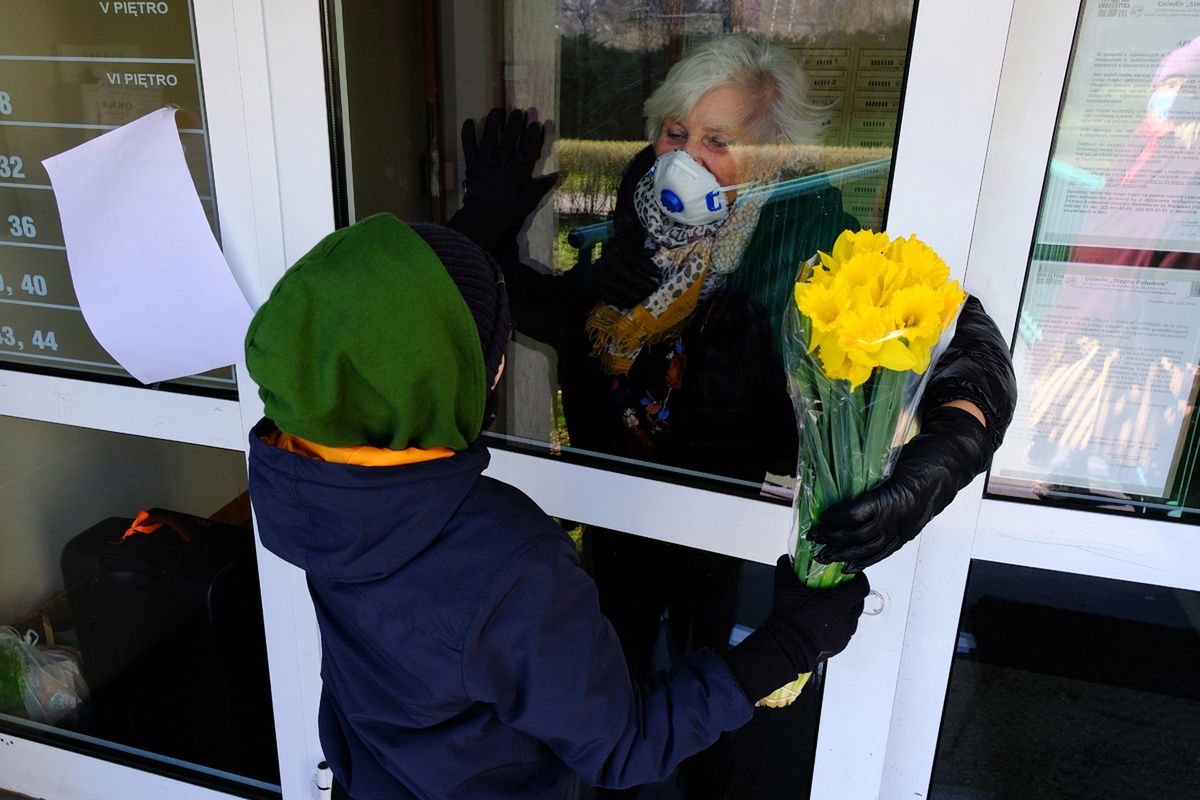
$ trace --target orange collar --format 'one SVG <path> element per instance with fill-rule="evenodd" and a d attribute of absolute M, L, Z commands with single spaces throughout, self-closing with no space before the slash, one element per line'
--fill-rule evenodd
<path fill-rule="evenodd" d="M 343 464 L 378 467 L 402 465 L 434 460 L 454 456 L 454 451 L 445 447 L 426 449 L 412 447 L 402 450 L 394 450 L 369 446 L 331 447 L 313 442 L 276 430 L 260 438 L 264 443 L 315 460 Z"/>

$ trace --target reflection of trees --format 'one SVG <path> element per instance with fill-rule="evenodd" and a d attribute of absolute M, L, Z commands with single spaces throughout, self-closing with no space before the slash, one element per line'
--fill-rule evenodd
<path fill-rule="evenodd" d="M 593 138 L 640 138 L 640 111 L 642 103 L 662 79 L 668 67 L 682 57 L 684 34 L 709 36 L 726 29 L 722 9 L 728 0 L 643 0 L 627 3 L 612 0 L 565 0 L 560 5 L 558 26 L 562 39 L 562 121 L 564 134 Z"/>
<path fill-rule="evenodd" d="M 746 0 L 742 2 L 732 2 L 734 29 L 765 33 L 775 39 L 802 42 L 816 42 L 861 33 L 880 34 L 896 26 L 907 27 L 911 19 L 913 3 L 905 0 L 793 0 Z"/>
<path fill-rule="evenodd" d="M 641 107 L 650 91 L 661 82 L 667 70 L 665 50 L 632 51 L 600 44 L 577 37 L 563 37 L 561 45 L 559 133 L 565 138 L 644 140 Z"/>
<path fill-rule="evenodd" d="M 621 2 L 617 0 L 564 0 L 560 3 L 559 30 L 565 36 L 581 36 L 598 43 L 625 49 L 658 49 L 665 46 L 670 39 L 677 38 L 686 30 L 690 33 L 719 33 L 727 13 L 728 0 L 638 0 L 634 2 Z"/>
<path fill-rule="evenodd" d="M 606 139 L 641 139 L 641 106 L 669 69 L 696 42 L 727 32 L 743 32 L 802 49 L 851 47 L 906 47 L 912 11 L 911 0 L 659 0 L 559 0 L 557 26 L 561 39 L 558 119 L 562 136 L 573 138 Z"/>
<path fill-rule="evenodd" d="M 565 36 L 583 36 L 598 43 L 625 49 L 661 49 L 684 36 L 716 34 L 728 30 L 765 35 L 779 41 L 816 42 L 841 39 L 848 35 L 892 33 L 897 28 L 907 30 L 913 10 L 913 0 L 633 0 L 562 0 L 559 5 L 559 30 Z"/>
<path fill-rule="evenodd" d="M 602 20 L 607 21 L 608 17 L 605 0 L 564 0 L 559 5 L 560 33 L 568 35 L 576 35 L 586 40 L 595 39 L 597 34 L 595 27 Z"/>

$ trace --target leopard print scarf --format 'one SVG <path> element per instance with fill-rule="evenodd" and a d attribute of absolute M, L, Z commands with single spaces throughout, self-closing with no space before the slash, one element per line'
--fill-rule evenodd
<path fill-rule="evenodd" d="M 589 314 L 586 325 L 593 344 L 592 355 L 599 358 L 608 374 L 626 375 L 643 346 L 671 339 L 680 332 L 698 305 L 722 286 L 727 275 L 735 270 L 758 222 L 759 215 L 771 192 L 741 193 L 723 220 L 696 226 L 682 224 L 665 215 L 653 193 L 653 173 L 648 173 L 638 183 L 634 196 L 635 209 L 649 240 L 658 247 L 653 259 L 662 277 L 659 287 L 633 309 L 622 309 L 603 303 L 597 304 Z"/>

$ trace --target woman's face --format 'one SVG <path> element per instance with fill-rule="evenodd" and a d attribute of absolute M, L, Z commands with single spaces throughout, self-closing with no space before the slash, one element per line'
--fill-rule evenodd
<path fill-rule="evenodd" d="M 684 120 L 666 119 L 653 148 L 657 157 L 673 150 L 682 149 L 699 162 L 724 186 L 738 183 L 741 165 L 737 145 L 744 144 L 745 133 L 742 129 L 742 121 L 748 118 L 746 106 L 748 98 L 740 87 L 730 85 L 717 88 L 702 96 Z"/>

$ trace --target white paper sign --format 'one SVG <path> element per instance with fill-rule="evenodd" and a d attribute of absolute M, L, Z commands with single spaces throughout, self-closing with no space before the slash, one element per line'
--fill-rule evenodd
<path fill-rule="evenodd" d="M 210 228 L 186 164 L 172 109 L 161 109 L 43 162 L 50 176 L 59 209 L 70 272 L 83 315 L 97 341 L 134 377 L 145 383 L 190 376 L 240 361 L 251 311 L 232 276 Z"/>
<path fill-rule="evenodd" d="M 1032 262 L 1014 353 L 1014 365 L 1021 392 L 1014 420 L 993 460 L 992 477 L 1163 498 L 1172 483 L 1183 431 L 1194 402 L 1200 343 L 1200 272 L 1072 264 L 1036 261 Z"/>
<path fill-rule="evenodd" d="M 1195 26 L 1196 4 L 1189 2 L 1137 3 L 1132 15 L 1127 4 L 1090 2 L 1085 5 L 1068 88 L 1061 113 L 1039 236 L 1040 243 L 1153 251 L 1200 252 L 1200 46 Z M 1095 262 L 1097 257 L 1077 257 L 1072 260 Z M 1134 263 L 1107 260 L 1103 263 Z"/>

